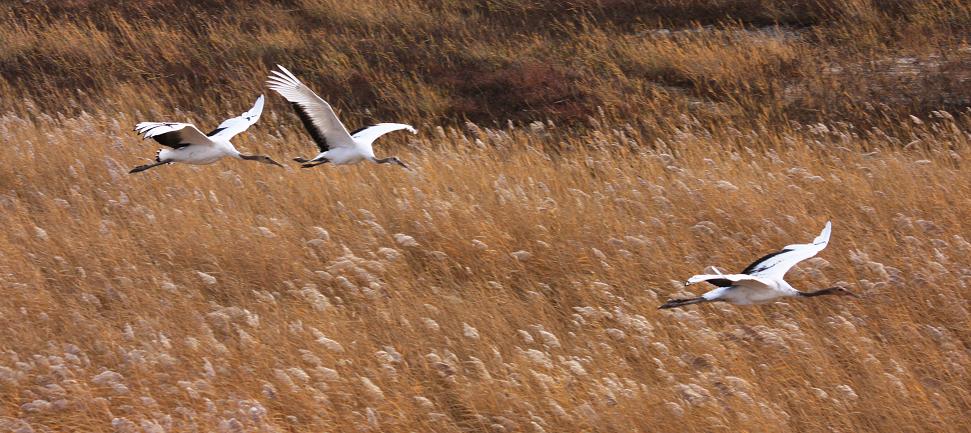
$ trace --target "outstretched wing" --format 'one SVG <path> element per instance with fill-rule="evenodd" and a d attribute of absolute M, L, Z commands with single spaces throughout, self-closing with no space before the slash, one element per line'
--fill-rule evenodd
<path fill-rule="evenodd" d="M 340 147 L 354 147 L 354 141 L 329 104 L 301 82 L 289 71 L 277 64 L 280 71 L 274 70 L 267 82 L 268 86 L 289 101 L 300 118 L 308 132 L 316 143 L 321 152 Z"/>
<path fill-rule="evenodd" d="M 151 138 L 164 146 L 176 149 L 192 145 L 203 145 L 210 146 L 214 144 L 210 139 L 200 131 L 193 124 L 183 123 L 151 122 L 140 122 L 133 129 L 145 138 Z"/>
<path fill-rule="evenodd" d="M 746 267 L 741 273 L 773 280 L 781 280 L 784 276 L 796 263 L 814 256 L 826 247 L 829 241 L 831 232 L 831 222 L 827 222 L 821 233 L 810 244 L 794 244 L 786 246 L 780 251 L 766 255 Z"/>
<path fill-rule="evenodd" d="M 225 120 L 215 129 L 207 134 L 207 136 L 227 140 L 244 131 L 250 126 L 257 122 L 263 110 L 264 104 L 264 96 L 260 95 L 251 109 L 237 117 Z"/>
<path fill-rule="evenodd" d="M 686 286 L 702 282 L 706 282 L 721 287 L 728 287 L 743 284 L 750 284 L 763 285 L 767 287 L 775 286 L 770 282 L 763 278 L 756 276 L 741 274 L 722 274 L 703 274 L 693 276 L 686 281 Z"/>
<path fill-rule="evenodd" d="M 379 123 L 377 124 L 361 128 L 360 128 L 352 132 L 351 135 L 355 140 L 363 143 L 370 144 L 382 135 L 399 130 L 407 130 L 413 134 L 418 132 L 411 126 L 406 124 L 394 123 Z"/>

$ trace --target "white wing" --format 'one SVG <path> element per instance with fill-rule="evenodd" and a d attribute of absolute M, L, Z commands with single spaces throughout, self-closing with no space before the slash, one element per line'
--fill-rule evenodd
<path fill-rule="evenodd" d="M 783 250 L 767 255 L 746 267 L 741 273 L 773 280 L 782 280 L 784 276 L 796 263 L 814 256 L 826 247 L 829 241 L 831 232 L 831 222 L 827 222 L 821 233 L 809 244 L 794 244 L 786 246 Z"/>
<path fill-rule="evenodd" d="M 373 143 L 376 139 L 385 134 L 402 129 L 407 130 L 413 134 L 418 132 L 411 126 L 406 124 L 392 123 L 379 123 L 377 124 L 361 128 L 351 133 L 351 135 L 356 141 L 368 144 Z"/>
<path fill-rule="evenodd" d="M 339 147 L 354 148 L 354 141 L 329 104 L 301 82 L 289 71 L 278 64 L 279 71 L 273 71 L 267 82 L 268 86 L 285 98 L 290 101 L 305 127 L 322 152 Z"/>
<path fill-rule="evenodd" d="M 146 138 L 151 138 L 164 146 L 176 149 L 192 145 L 201 145 L 210 146 L 214 144 L 212 140 L 200 131 L 194 125 L 186 123 L 146 122 L 141 122 L 136 125 L 134 130 Z"/>
<path fill-rule="evenodd" d="M 215 138 L 219 138 L 225 140 L 229 140 L 234 136 L 244 131 L 250 126 L 257 122 L 263 110 L 264 104 L 264 96 L 260 95 L 251 109 L 237 117 L 225 120 L 215 129 L 206 135 Z"/>

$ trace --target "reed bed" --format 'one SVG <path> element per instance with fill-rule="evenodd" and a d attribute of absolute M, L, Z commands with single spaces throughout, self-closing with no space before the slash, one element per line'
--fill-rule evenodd
<path fill-rule="evenodd" d="M 968 304 L 971 287 L 971 111 L 966 110 L 967 44 L 947 29 L 967 29 L 967 6 L 959 2 L 836 2 L 828 8 L 784 2 L 622 2 L 485 2 L 473 8 L 462 2 L 260 2 L 233 15 L 217 0 L 175 10 L 165 1 L 117 7 L 95 0 L 2 8 L 12 24 L 0 30 L 0 161 L 0 288 L 0 426 L 9 431 L 161 432 L 482 431 L 496 432 L 647 431 L 965 431 L 971 409 L 971 335 Z M 126 171 L 154 155 L 155 143 L 135 138 L 130 128 L 141 120 L 193 121 L 203 130 L 248 107 L 271 64 L 288 65 L 333 101 L 350 125 L 375 119 L 415 123 L 420 134 L 388 135 L 377 144 L 378 154 L 397 154 L 415 170 L 372 165 L 285 169 L 229 160 L 202 167 L 169 165 L 131 176 Z M 736 271 L 764 252 L 812 238 L 829 218 L 835 223 L 831 245 L 818 256 L 797 266 L 787 279 L 801 289 L 844 284 L 862 298 L 797 300 L 746 308 L 715 304 L 658 312 L 663 300 L 704 290 L 681 283 L 710 264 Z M 271 94 L 261 122 L 235 139 L 237 146 L 281 159 L 311 152 L 312 144 L 283 100 Z M 762 11 L 750 22 L 730 19 L 747 5 Z"/>

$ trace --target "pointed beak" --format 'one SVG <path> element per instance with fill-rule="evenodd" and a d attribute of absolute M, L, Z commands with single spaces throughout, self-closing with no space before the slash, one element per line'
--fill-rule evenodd
<path fill-rule="evenodd" d="M 284 167 L 283 165 L 273 160 L 268 158 L 268 160 L 267 158 L 268 163 L 275 165 L 282 168 Z"/>
<path fill-rule="evenodd" d="M 403 167 L 403 168 L 411 170 L 411 168 L 403 162 L 399 161 L 396 162 Z"/>

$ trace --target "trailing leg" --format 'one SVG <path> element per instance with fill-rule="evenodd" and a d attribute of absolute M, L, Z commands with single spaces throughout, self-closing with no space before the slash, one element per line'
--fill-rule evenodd
<path fill-rule="evenodd" d="M 302 164 L 302 168 L 311 168 L 329 162 L 329 160 L 325 159 L 321 159 L 319 160 L 304 160 L 305 163 Z"/>
<path fill-rule="evenodd" d="M 143 171 L 162 165 L 170 163 L 172 161 L 159 161 L 152 163 L 138 166 L 130 170 L 129 174 L 137 173 Z"/>
<path fill-rule="evenodd" d="M 697 298 L 677 299 L 673 299 L 669 300 L 664 304 L 659 307 L 659 309 L 666 309 L 685 306 L 686 305 L 696 304 L 697 303 L 708 302 L 708 299 L 701 297 L 695 297 Z"/>

